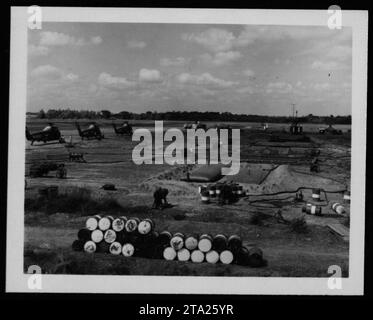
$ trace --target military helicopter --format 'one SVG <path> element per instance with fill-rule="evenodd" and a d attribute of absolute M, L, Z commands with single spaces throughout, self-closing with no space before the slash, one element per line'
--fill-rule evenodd
<path fill-rule="evenodd" d="M 31 146 L 36 140 L 36 142 L 41 141 L 45 143 L 49 141 L 56 141 L 56 140 L 60 143 L 64 143 L 65 141 L 61 134 L 61 133 L 57 126 L 56 127 L 53 123 L 49 123 L 43 130 L 38 132 L 32 133 L 31 134 L 29 130 L 26 126 L 26 139 L 31 142 Z"/>
<path fill-rule="evenodd" d="M 91 122 L 87 129 L 84 129 L 82 130 L 78 122 L 75 123 L 75 124 L 77 128 L 79 135 L 83 141 L 84 138 L 89 139 L 91 138 L 100 140 L 105 137 L 104 136 L 101 131 L 97 123 L 95 122 Z"/>
<path fill-rule="evenodd" d="M 184 130 L 189 129 L 196 129 L 194 130 L 200 129 L 207 130 L 207 128 L 206 124 L 202 124 L 198 121 L 194 121 L 196 122 L 192 124 L 188 123 L 184 124 L 183 128 Z"/>
<path fill-rule="evenodd" d="M 131 136 L 133 132 L 133 129 L 131 125 L 126 121 L 120 126 L 118 128 L 114 122 L 113 121 L 112 125 L 116 134 L 119 135 L 127 135 Z"/>

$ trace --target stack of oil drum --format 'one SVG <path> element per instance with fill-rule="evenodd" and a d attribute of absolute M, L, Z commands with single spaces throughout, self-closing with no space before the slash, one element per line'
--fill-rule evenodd
<path fill-rule="evenodd" d="M 218 234 L 213 237 L 209 234 L 195 235 L 185 235 L 181 233 L 176 233 L 172 235 L 167 231 L 160 233 L 163 234 L 165 238 L 164 243 L 167 245 L 163 251 L 163 258 L 167 260 L 190 261 L 197 263 L 207 262 L 213 264 L 219 263 L 228 264 L 234 264 L 245 265 L 255 267 L 263 266 L 265 263 L 261 249 L 255 247 L 250 249 L 249 249 L 242 245 L 242 241 L 239 236 L 235 235 L 228 237 L 222 234 Z"/>
<path fill-rule="evenodd" d="M 123 216 L 114 219 L 111 215 L 102 217 L 98 215 L 87 219 L 85 228 L 78 231 L 78 239 L 73 242 L 72 246 L 74 251 L 84 251 L 90 253 L 96 252 L 105 253 L 110 253 L 114 255 L 134 256 L 153 257 L 153 245 L 158 238 L 158 234 L 154 230 L 154 222 L 150 219 L 127 218 Z"/>
<path fill-rule="evenodd" d="M 245 189 L 244 191 L 243 186 L 237 183 L 224 183 L 218 182 L 218 183 L 207 185 L 199 186 L 199 193 L 201 197 L 201 201 L 204 203 L 209 203 L 215 200 L 222 200 L 228 202 L 228 203 L 237 201 L 239 198 L 247 195 Z"/>
<path fill-rule="evenodd" d="M 222 234 L 218 234 L 214 236 L 207 234 L 198 235 L 194 234 L 186 235 L 178 232 L 173 234 L 168 231 L 164 231 L 159 233 L 155 231 L 155 223 L 150 219 L 143 219 L 122 217 L 114 218 L 110 216 L 101 216 L 97 215 L 87 219 L 85 228 L 78 231 L 78 239 L 73 242 L 72 247 L 74 251 L 84 251 L 88 253 L 107 253 L 129 257 L 133 256 L 158 259 L 185 261 L 190 261 L 196 263 L 206 262 L 211 263 L 236 264 L 255 267 L 259 267 L 265 264 L 262 251 L 256 247 L 249 249 L 242 245 L 242 241 L 239 236 L 235 235 L 228 237 Z"/>

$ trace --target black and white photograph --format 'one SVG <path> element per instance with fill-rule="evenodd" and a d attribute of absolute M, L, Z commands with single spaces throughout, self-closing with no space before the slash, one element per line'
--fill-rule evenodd
<path fill-rule="evenodd" d="M 101 8 L 31 7 L 12 7 L 11 24 L 7 235 L 7 291 L 14 292 L 285 294 L 362 295 L 364 285 L 365 149 L 366 138 L 367 40 L 368 15 L 366 11 L 345 11 L 337 6 L 314 11 L 300 10 Z"/>

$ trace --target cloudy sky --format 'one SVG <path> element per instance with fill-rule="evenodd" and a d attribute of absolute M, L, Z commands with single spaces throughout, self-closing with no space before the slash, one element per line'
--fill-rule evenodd
<path fill-rule="evenodd" d="M 291 104 L 295 103 L 300 114 L 335 115 L 351 114 L 351 48 L 352 42 L 351 29 L 330 30 L 326 27 L 214 25 L 102 23 L 43 23 L 43 30 L 29 30 L 28 41 L 28 111 L 53 108 L 62 108 L 121 111 L 143 112 L 150 111 L 193 110 L 274 115 L 290 115 Z"/>

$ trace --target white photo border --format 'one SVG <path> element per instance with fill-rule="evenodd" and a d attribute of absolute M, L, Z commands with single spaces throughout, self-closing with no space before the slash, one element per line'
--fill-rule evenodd
<path fill-rule="evenodd" d="M 212 294 L 329 295 L 362 295 L 364 287 L 364 243 L 365 221 L 365 177 L 366 137 L 367 81 L 367 55 L 368 11 L 342 11 L 343 25 L 352 27 L 353 46 L 352 51 L 352 102 L 351 193 L 352 197 L 351 206 L 349 269 L 349 278 L 342 278 L 342 289 L 328 289 L 328 278 L 232 277 L 154 276 L 69 275 L 42 275 L 42 290 L 29 290 L 27 283 L 30 275 L 24 274 L 23 258 L 24 238 L 24 201 L 25 145 L 24 130 L 19 129 L 26 121 L 27 57 L 27 7 L 11 7 L 11 39 L 9 121 L 8 176 L 7 236 L 6 273 L 6 292 L 91 293 L 139 293 Z M 326 26 L 328 18 L 327 10 L 290 10 L 228 9 L 173 9 L 151 8 L 120 8 L 42 7 L 42 21 L 49 22 L 146 23 L 209 24 L 295 25 L 310 26 Z"/>

